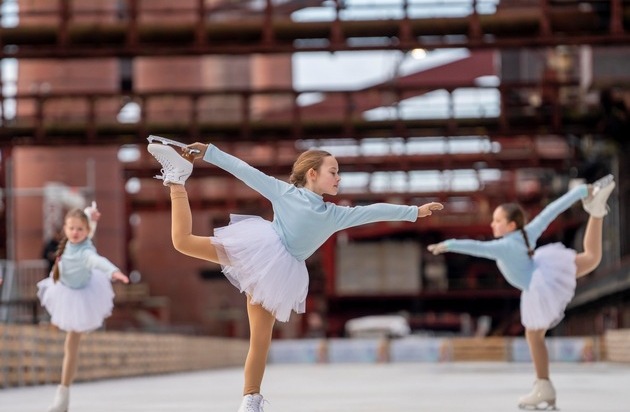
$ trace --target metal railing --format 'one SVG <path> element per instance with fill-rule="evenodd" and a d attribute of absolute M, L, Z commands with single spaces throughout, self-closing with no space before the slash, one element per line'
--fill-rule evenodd
<path fill-rule="evenodd" d="M 219 53 L 224 54 L 296 52 L 305 51 L 365 50 L 470 47 L 541 47 L 566 44 L 618 44 L 627 42 L 628 4 L 623 0 L 559 3 L 547 0 L 512 2 L 507 7 L 491 0 L 428 1 L 402 0 L 397 3 L 371 2 L 369 7 L 358 1 L 340 0 L 303 2 L 309 9 L 301 12 L 301 6 L 296 2 L 260 1 L 224 2 L 212 7 L 202 0 L 172 3 L 178 6 L 157 7 L 148 0 L 127 0 L 99 8 L 74 0 L 59 0 L 48 7 L 29 10 L 8 9 L 2 17 L 5 27 L 0 34 L 0 57 L 41 57 L 170 55 Z"/>
<path fill-rule="evenodd" d="M 383 84 L 360 90 L 297 90 L 290 88 L 204 90 L 200 91 L 164 90 L 131 93 L 109 92 L 55 92 L 19 93 L 9 99 L 15 104 L 16 112 L 9 119 L 4 112 L 0 115 L 0 141 L 16 144 L 53 144 L 61 140 L 67 143 L 118 144 L 144 142 L 149 130 L 154 134 L 186 136 L 192 141 L 210 133 L 215 140 L 290 140 L 310 138 L 421 137 L 472 135 L 487 133 L 511 135 L 528 133 L 578 133 L 593 129 L 599 119 L 597 109 L 575 100 L 561 101 L 561 94 L 573 94 L 577 86 L 574 81 L 540 85 L 535 82 L 502 84 L 498 86 L 482 86 L 469 82 L 457 82 L 441 85 L 416 83 L 408 85 Z M 548 88 L 552 88 L 557 99 L 543 102 L 538 106 L 532 103 L 532 96 L 539 96 Z M 304 102 L 313 96 L 318 96 L 318 102 L 308 104 Z M 471 93 L 480 96 L 472 99 Z"/>
<path fill-rule="evenodd" d="M 37 282 L 43 279 L 46 275 L 49 263 L 45 260 L 28 260 L 17 262 L 4 260 L 0 260 L 0 275 L 3 279 L 3 283 L 0 291 L 0 322 L 7 323 L 22 323 L 37 324 L 46 313 L 41 307 L 37 295 Z"/>

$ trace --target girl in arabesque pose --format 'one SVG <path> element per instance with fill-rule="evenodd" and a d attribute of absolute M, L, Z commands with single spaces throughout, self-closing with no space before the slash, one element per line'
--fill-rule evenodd
<path fill-rule="evenodd" d="M 600 263 L 602 256 L 602 237 L 603 219 L 607 212 L 607 200 L 616 185 L 611 174 L 591 184 L 578 186 L 548 205 L 537 217 L 527 224 L 523 208 L 513 203 L 500 205 L 494 211 L 491 226 L 495 240 L 483 241 L 453 239 L 428 246 L 428 250 L 435 254 L 454 252 L 496 260 L 499 270 L 510 284 L 521 290 L 521 319 L 535 368 L 536 379 L 532 391 L 519 399 L 518 404 L 521 409 L 555 408 L 556 393 L 549 376 L 549 361 L 545 338 L 546 331 L 557 325 L 564 316 L 564 310 L 574 295 L 577 278 L 592 272 Z M 584 209 L 590 214 L 583 241 L 584 251 L 580 253 L 564 247 L 561 243 L 554 243 L 536 248 L 536 242 L 551 222 L 578 200 L 582 200 Z"/>
<path fill-rule="evenodd" d="M 294 164 L 289 183 L 270 177 L 240 160 L 220 150 L 215 145 L 198 143 L 191 145 L 181 154 L 171 146 L 153 143 L 148 145 L 148 151 L 161 163 L 163 176 L 159 176 L 170 189 L 172 209 L 172 240 L 175 248 L 183 254 L 221 264 L 225 275 L 240 291 L 246 294 L 247 310 L 250 327 L 250 345 L 244 368 L 244 382 L 243 397 L 239 412 L 262 412 L 261 386 L 275 321 L 287 322 L 291 312 L 304 313 L 308 287 L 308 275 L 305 262 L 333 233 L 350 227 L 378 221 L 413 221 L 431 215 L 433 211 L 443 209 L 440 203 L 428 203 L 419 207 L 379 203 L 367 206 L 343 207 L 324 201 L 322 195 L 337 195 L 340 180 L 338 163 L 331 154 L 320 150 L 310 150 L 301 154 Z M 215 229 L 213 237 L 193 235 L 191 212 L 184 183 L 193 170 L 192 161 L 198 157 L 227 171 L 261 194 L 271 202 L 275 214 L 272 223 L 257 216 L 232 215 L 229 226 Z"/>

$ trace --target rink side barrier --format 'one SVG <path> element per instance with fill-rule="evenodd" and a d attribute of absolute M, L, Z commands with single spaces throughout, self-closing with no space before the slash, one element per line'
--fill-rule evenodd
<path fill-rule="evenodd" d="M 242 367 L 248 347 L 246 340 L 178 335 L 99 331 L 84 335 L 82 341 L 77 381 L 170 373 L 228 367 Z M 364 363 L 493 361 L 502 362 L 532 362 L 525 338 L 491 337 L 479 338 L 411 336 L 397 339 L 361 338 L 346 339 L 342 338 L 286 340 L 273 340 L 268 363 Z M 0 324 L 0 388 L 57 383 L 60 377 L 65 334 L 50 325 L 24 325 Z M 630 329 L 608 330 L 603 336 L 573 337 L 549 337 L 547 343 L 551 362 L 630 362 Z"/>
<path fill-rule="evenodd" d="M 270 363 L 286 364 L 291 363 L 359 363 L 436 362 L 494 361 L 499 362 L 532 362 L 528 346 L 524 337 L 487 337 L 481 338 L 408 336 L 410 337 L 390 339 L 382 338 L 324 339 L 278 340 L 272 342 L 269 358 Z M 608 331 L 602 336 L 562 337 L 547 337 L 547 344 L 550 360 L 554 362 L 630 362 L 630 329 Z"/>
<path fill-rule="evenodd" d="M 76 381 L 85 381 L 132 376 L 148 375 L 229 367 L 243 365 L 248 347 L 247 340 L 177 335 L 122 332 L 104 332 L 99 331 L 86 334 L 82 337 L 78 370 Z M 44 384 L 58 383 L 60 378 L 64 347 L 65 333 L 49 325 L 26 325 L 0 324 L 0 388 Z"/>
<path fill-rule="evenodd" d="M 608 330 L 604 336 L 606 353 L 606 359 L 612 362 L 630 362 L 630 329 L 620 329 L 616 330 Z"/>

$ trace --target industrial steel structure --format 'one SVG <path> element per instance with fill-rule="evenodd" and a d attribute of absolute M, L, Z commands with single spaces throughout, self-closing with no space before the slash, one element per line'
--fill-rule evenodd
<path fill-rule="evenodd" d="M 212 140 L 264 172 L 286 178 L 295 157 L 306 145 L 352 146 L 359 153 L 337 156 L 344 172 L 365 176 L 365 183 L 331 200 L 348 204 L 388 201 L 407 203 L 435 200 L 445 203 L 446 211 L 416 225 L 376 225 L 350 230 L 331 238 L 309 262 L 312 278 L 307 310 L 321 313 L 327 321 L 326 335 L 342 335 L 345 320 L 364 314 L 406 311 L 415 329 L 456 332 L 462 328 L 462 315 L 493 317 L 495 334 L 518 334 L 518 293 L 504 282 L 493 267 L 477 259 L 452 258 L 448 266 L 450 287 L 381 295 L 372 293 L 344 294 L 337 291 L 337 254 L 342 243 L 408 239 L 421 245 L 448 237 L 488 238 L 490 209 L 503 201 L 521 201 L 532 215 L 566 188 L 571 178 L 595 179 L 604 170 L 616 173 L 619 184 L 607 228 L 610 239 L 601 270 L 580 282 L 576 298 L 558 334 L 630 325 L 630 236 L 628 232 L 629 169 L 628 112 L 624 123 L 612 123 L 608 110 L 596 96 L 614 86 L 626 100 L 629 78 L 614 67 L 630 64 L 630 4 L 622 0 L 585 1 L 515 0 L 496 2 L 474 0 L 451 3 L 459 12 L 440 14 L 433 4 L 407 0 L 364 8 L 359 1 L 261 1 L 191 0 L 178 2 L 138 0 L 104 1 L 3 1 L 3 25 L 0 29 L 0 60 L 18 60 L 18 82 L 1 80 L 0 139 L 5 200 L 16 210 L 38 210 L 9 196 L 23 185 L 43 184 L 52 172 L 42 167 L 36 180 L 8 167 L 27 168 L 19 159 L 47 159 L 46 151 L 61 153 L 64 147 L 76 147 L 80 156 L 99 156 L 101 148 L 111 155 L 121 147 L 136 152 L 135 158 L 107 168 L 107 187 L 91 195 L 111 199 L 133 180 L 141 189 L 126 191 L 105 231 L 111 242 L 132 243 L 119 256 L 130 271 L 142 268 L 143 277 L 160 296 L 168 294 L 160 261 L 139 257 L 157 244 L 160 235 L 150 233 L 169 212 L 169 196 L 152 177 L 159 167 L 143 149 L 148 134 L 164 135 L 188 142 Z M 467 48 L 467 57 L 413 73 L 396 73 L 391 79 L 361 88 L 297 89 L 291 82 L 292 53 L 388 50 L 408 53 L 415 49 L 433 50 Z M 208 231 L 231 212 L 270 213 L 267 203 L 212 166 L 197 165 L 189 183 L 192 209 L 202 215 Z M 195 323 L 191 311 L 209 311 L 202 332 L 239 335 L 241 317 L 218 307 L 174 310 L 174 323 Z M 554 223 L 543 239 L 572 242 L 586 218 L 574 209 Z M 23 215 L 3 238 L 19 237 L 13 258 L 32 258 L 39 234 L 34 226 L 20 233 Z M 437 117 L 404 114 L 402 108 L 437 91 L 443 94 L 444 108 Z M 467 108 L 458 114 L 457 97 L 470 89 L 494 94 L 496 101 L 490 109 Z M 196 303 L 209 298 L 193 280 L 185 280 L 186 286 L 170 295 L 174 308 L 186 303 L 186 293 L 198 293 Z M 405 186 L 374 189 L 374 182 L 395 173 L 402 177 Z M 455 152 L 448 147 L 467 139 L 481 141 L 479 151 Z M 460 189 L 451 183 L 460 171 L 472 175 L 477 187 Z M 436 187 L 418 189 L 413 182 L 422 172 L 434 172 Z M 408 147 L 434 141 L 443 148 L 438 152 L 414 153 Z M 360 146 L 376 141 L 388 148 L 381 154 L 365 154 Z M 191 264 L 184 269 L 215 280 L 215 270 Z M 305 336 L 310 328 L 306 316 L 287 335 Z M 364 17 L 376 7 L 382 7 L 382 18 Z M 386 115 L 368 117 L 373 110 L 390 108 Z M 124 107 L 134 107 L 131 119 L 122 117 Z M 487 85 L 478 79 L 492 76 L 500 81 Z M 305 97 L 318 95 L 317 103 L 304 104 Z M 170 239 L 165 236 L 158 248 L 168 248 Z M 493 171 L 495 178 L 483 178 L 484 171 Z M 305 10 L 322 17 L 307 18 Z"/>

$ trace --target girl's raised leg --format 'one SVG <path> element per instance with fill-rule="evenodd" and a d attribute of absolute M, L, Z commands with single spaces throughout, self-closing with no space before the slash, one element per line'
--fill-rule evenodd
<path fill-rule="evenodd" d="M 578 278 L 591 272 L 598 266 L 601 261 L 602 257 L 603 219 L 591 216 L 588 221 L 583 241 L 583 247 L 584 251 L 576 255 L 575 261 L 577 269 L 576 274 Z"/>
<path fill-rule="evenodd" d="M 192 234 L 192 215 L 186 189 L 183 185 L 170 184 L 170 188 L 172 224 L 171 226 L 172 240 L 175 249 L 184 254 L 193 257 L 217 263 L 220 263 L 216 248 L 212 243 L 210 238 L 206 236 L 197 236 Z"/>

